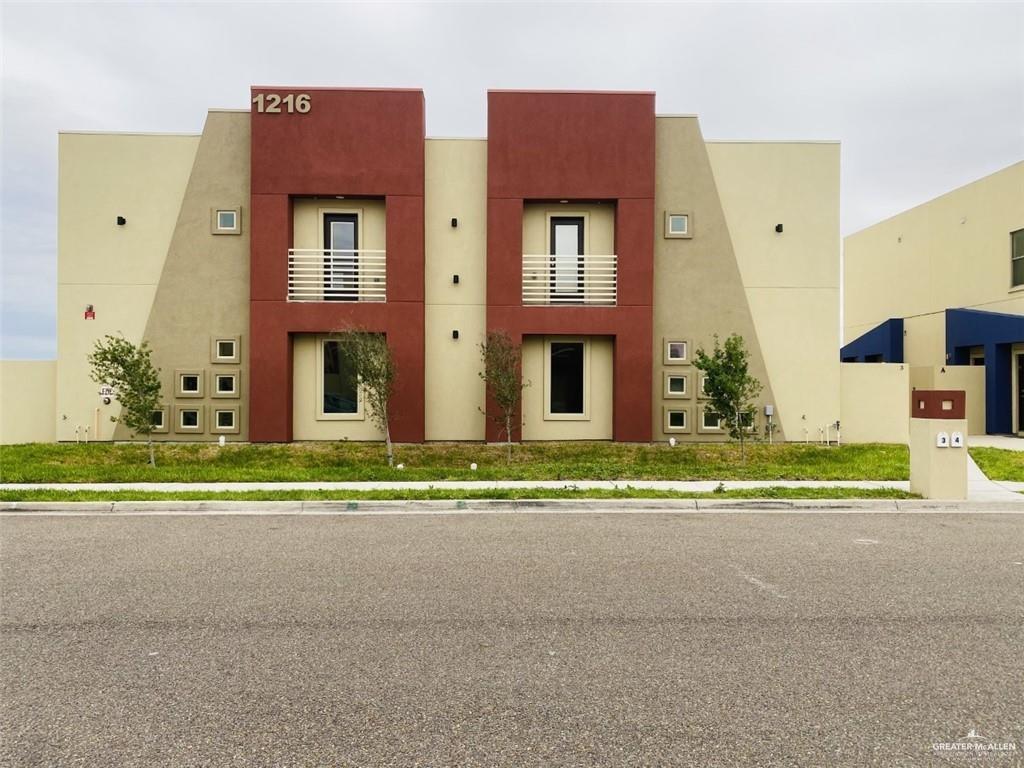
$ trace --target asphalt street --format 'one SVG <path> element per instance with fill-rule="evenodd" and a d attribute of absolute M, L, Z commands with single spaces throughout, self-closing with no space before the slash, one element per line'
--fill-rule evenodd
<path fill-rule="evenodd" d="M 1024 765 L 1024 516 L 992 514 L 493 514 L 446 516 L 30 516 L 0 518 L 0 728 L 0 764 L 7 766 L 356 766 L 465 765 L 900 766 L 964 764 L 964 759 L 933 748 L 965 737 L 1018 746 L 972 759 L 970 765 Z"/>

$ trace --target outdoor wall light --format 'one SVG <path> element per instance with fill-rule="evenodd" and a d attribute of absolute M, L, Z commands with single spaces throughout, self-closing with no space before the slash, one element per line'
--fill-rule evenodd
<path fill-rule="evenodd" d="M 453 330 L 452 333 L 452 337 L 455 341 L 459 339 L 459 331 L 457 330 Z"/>
<path fill-rule="evenodd" d="M 454 274 L 453 277 L 453 284 L 459 284 L 460 282 L 460 277 L 458 274 Z"/>
<path fill-rule="evenodd" d="M 458 225 L 458 219 L 454 217 L 452 218 L 451 219 L 451 227 L 455 229 Z"/>
<path fill-rule="evenodd" d="M 119 226 L 124 226 L 126 223 L 126 218 L 120 215 L 116 217 L 116 224 Z"/>
<path fill-rule="evenodd" d="M 775 232 L 778 233 L 783 233 L 784 227 L 783 229 L 783 224 L 780 223 L 775 226 Z"/>

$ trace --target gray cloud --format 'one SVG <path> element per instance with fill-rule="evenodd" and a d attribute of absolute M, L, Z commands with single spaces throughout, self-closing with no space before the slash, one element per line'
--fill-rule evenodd
<path fill-rule="evenodd" d="M 2 236 L 2 298 L 0 352 L 5 358 L 53 356 L 56 229 L 56 131 L 63 129 L 101 130 L 200 131 L 207 107 L 246 108 L 251 84 L 414 86 L 426 91 L 429 135 L 485 135 L 487 88 L 655 89 L 659 113 L 698 112 L 707 138 L 837 139 L 843 142 L 842 231 L 848 233 L 1024 158 L 1024 6 L 1017 4 L 451 4 L 6 4 L 2 7 Z"/>

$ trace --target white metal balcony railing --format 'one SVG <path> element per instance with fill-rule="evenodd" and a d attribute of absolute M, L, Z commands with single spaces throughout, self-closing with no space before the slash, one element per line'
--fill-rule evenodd
<path fill-rule="evenodd" d="M 288 253 L 288 300 L 292 302 L 386 302 L 386 263 L 384 250 L 366 250 L 290 249 Z"/>
<path fill-rule="evenodd" d="M 617 302 L 617 255 L 565 255 L 523 254 L 522 299 L 524 305 L 587 305 L 614 306 Z"/>

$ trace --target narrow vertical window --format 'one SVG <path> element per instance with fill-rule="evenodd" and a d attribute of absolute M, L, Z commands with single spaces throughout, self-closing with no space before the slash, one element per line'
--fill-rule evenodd
<path fill-rule="evenodd" d="M 584 414 L 584 342 L 552 342 L 550 346 L 550 414 Z"/>
<path fill-rule="evenodd" d="M 358 410 L 358 385 L 351 364 L 340 342 L 326 339 L 323 346 L 323 388 L 323 397 L 322 408 L 324 414 L 356 414 Z"/>
<path fill-rule="evenodd" d="M 1011 261 L 1012 287 L 1024 286 L 1024 229 L 1011 233 Z"/>

